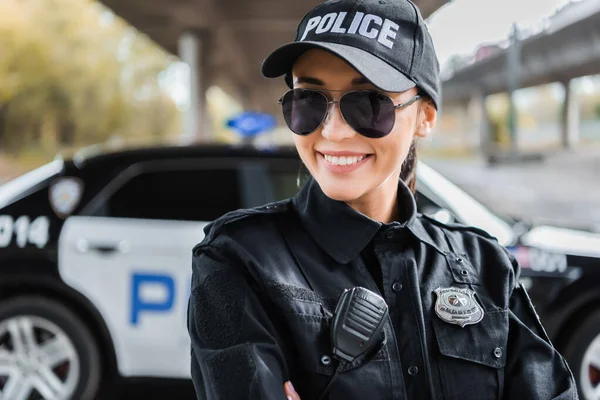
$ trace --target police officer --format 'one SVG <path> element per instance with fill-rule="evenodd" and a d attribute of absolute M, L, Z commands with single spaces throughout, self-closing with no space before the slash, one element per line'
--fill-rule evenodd
<path fill-rule="evenodd" d="M 259 208 L 229 213 L 206 227 L 204 240 L 193 249 L 193 273 L 188 325 L 192 346 L 192 377 L 199 399 L 398 399 L 577 399 L 576 386 L 566 362 L 551 344 L 526 293 L 519 283 L 519 267 L 514 258 L 487 233 L 471 227 L 443 224 L 417 213 L 413 195 L 416 163 L 415 140 L 428 135 L 434 127 L 440 99 L 439 66 L 430 35 L 416 6 L 408 0 L 329 0 L 310 11 L 300 23 L 295 42 L 275 50 L 265 61 L 261 70 L 266 77 L 285 77 L 290 89 L 280 100 L 285 120 L 292 132 L 297 151 L 312 177 L 295 198 Z M 357 286 L 368 290 L 384 299 L 389 311 L 378 342 L 350 363 L 332 354 L 334 315 L 341 292 Z"/>

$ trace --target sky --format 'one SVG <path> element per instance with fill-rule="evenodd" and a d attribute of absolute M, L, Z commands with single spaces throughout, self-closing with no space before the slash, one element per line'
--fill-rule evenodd
<path fill-rule="evenodd" d="M 569 2 L 568 0 L 453 0 L 433 14 L 427 21 L 441 65 L 445 63 L 452 54 L 467 54 L 473 51 L 479 43 L 484 43 L 501 41 L 507 37 L 513 21 L 523 28 L 532 27 L 543 20 L 543 18 L 553 14 L 557 8 Z"/>

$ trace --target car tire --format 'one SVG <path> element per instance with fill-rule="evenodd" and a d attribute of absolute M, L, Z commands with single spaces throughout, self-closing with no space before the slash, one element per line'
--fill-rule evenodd
<path fill-rule="evenodd" d="M 21 296 L 7 300 L 0 303 L 0 327 L 5 328 L 18 326 L 20 331 L 26 322 L 34 327 L 34 338 L 40 340 L 38 349 L 50 339 L 62 339 L 54 341 L 59 343 L 61 350 L 65 349 L 71 358 L 71 362 L 65 367 L 68 362 L 62 362 L 60 371 L 67 370 L 66 375 L 73 373 L 65 382 L 70 382 L 64 387 L 70 387 L 64 399 L 92 400 L 96 397 L 100 384 L 102 372 L 99 349 L 90 331 L 81 318 L 63 304 L 51 298 L 39 296 Z M 38 353 L 30 352 L 26 358 L 33 360 Z M 72 365 L 78 365 L 78 375 Z M 55 332 L 59 334 L 52 335 Z"/>
<path fill-rule="evenodd" d="M 599 376 L 592 377 L 588 367 L 588 371 L 582 371 L 584 362 L 588 366 L 587 360 L 585 358 L 586 354 L 592 345 L 598 351 L 600 351 L 600 310 L 596 310 L 584 318 L 570 336 L 569 343 L 566 347 L 564 355 L 571 369 L 576 380 L 580 397 L 583 400 L 590 400 L 593 398 L 589 394 L 593 386 L 597 387 L 600 383 L 598 382 Z M 596 368 L 600 369 L 599 364 Z M 595 382 L 591 381 L 593 377 Z"/>

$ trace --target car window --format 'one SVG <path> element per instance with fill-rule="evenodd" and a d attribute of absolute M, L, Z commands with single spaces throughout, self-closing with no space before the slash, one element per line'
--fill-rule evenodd
<path fill-rule="evenodd" d="M 279 200 L 287 198 L 294 197 L 300 189 L 298 178 L 299 174 L 298 170 L 286 170 L 272 169 L 269 175 L 274 188 L 274 196 L 276 200 Z"/>
<path fill-rule="evenodd" d="M 123 218 L 211 221 L 229 211 L 240 208 L 240 188 L 237 169 L 168 169 L 142 172 L 131 178 L 112 194 L 94 215 Z"/>
<path fill-rule="evenodd" d="M 281 200 L 295 196 L 299 188 L 297 183 L 298 169 L 297 163 L 270 163 L 257 161 L 247 162 L 242 164 L 240 169 L 243 204 L 244 209 L 258 206 L 275 201 Z"/>

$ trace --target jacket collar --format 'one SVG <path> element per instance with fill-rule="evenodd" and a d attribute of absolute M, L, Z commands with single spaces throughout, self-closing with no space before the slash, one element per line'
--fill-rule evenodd
<path fill-rule="evenodd" d="M 294 204 L 299 214 L 302 225 L 315 241 L 324 251 L 338 262 L 344 264 L 355 259 L 371 241 L 378 231 L 384 226 L 390 225 L 376 221 L 358 212 L 344 202 L 331 199 L 325 195 L 316 181 L 312 177 L 294 199 Z M 398 201 L 403 214 L 400 221 L 391 222 L 395 225 L 410 226 L 415 219 L 417 212 L 416 202 L 410 189 L 400 180 L 398 186 Z"/>

